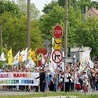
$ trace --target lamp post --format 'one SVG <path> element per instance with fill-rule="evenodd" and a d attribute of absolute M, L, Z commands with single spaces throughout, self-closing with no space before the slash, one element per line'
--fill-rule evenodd
<path fill-rule="evenodd" d="M 27 44 L 29 50 L 30 48 L 30 0 L 27 0 Z"/>

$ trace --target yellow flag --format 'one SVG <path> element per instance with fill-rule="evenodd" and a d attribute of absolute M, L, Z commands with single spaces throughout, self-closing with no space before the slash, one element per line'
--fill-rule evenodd
<path fill-rule="evenodd" d="M 8 60 L 8 64 L 11 65 L 12 65 L 13 60 L 12 49 L 10 49 L 7 54 Z"/>
<path fill-rule="evenodd" d="M 32 53 L 31 48 L 28 53 L 28 59 L 31 60 L 32 58 Z"/>
<path fill-rule="evenodd" d="M 34 62 L 36 62 L 37 58 L 36 60 L 36 55 L 35 51 L 31 51 L 31 56 Z"/>
<path fill-rule="evenodd" d="M 20 52 L 19 57 L 19 62 L 23 62 L 22 61 L 23 56 Z"/>

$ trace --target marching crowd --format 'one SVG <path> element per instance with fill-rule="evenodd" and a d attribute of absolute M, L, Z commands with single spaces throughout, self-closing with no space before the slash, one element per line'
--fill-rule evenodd
<path fill-rule="evenodd" d="M 84 67 L 80 70 L 81 66 L 80 62 L 71 63 L 67 63 L 65 67 L 65 70 L 63 70 L 61 65 L 58 65 L 57 68 L 55 68 L 52 72 L 50 69 L 48 65 L 43 67 L 44 66 L 38 67 L 36 66 L 34 70 L 30 68 L 27 68 L 23 65 L 16 66 L 12 67 L 11 66 L 6 68 L 4 68 L 3 67 L 2 72 L 39 72 L 39 76 L 35 78 L 39 81 L 39 85 L 34 87 L 32 86 L 23 86 L 19 85 L 15 86 L 6 86 L 2 85 L 4 91 L 5 90 L 13 90 L 13 88 L 16 88 L 16 90 L 21 91 L 25 90 L 26 89 L 27 91 L 34 90 L 34 88 L 36 92 L 41 91 L 41 92 L 52 91 L 56 92 L 57 90 L 62 91 L 63 91 L 67 92 L 76 90 L 79 91 L 84 92 L 88 92 L 88 88 L 89 86 L 92 90 L 93 93 L 96 90 L 98 90 L 98 61 L 95 61 L 94 64 L 95 65 L 91 68 L 90 69 L 89 63 Z"/>

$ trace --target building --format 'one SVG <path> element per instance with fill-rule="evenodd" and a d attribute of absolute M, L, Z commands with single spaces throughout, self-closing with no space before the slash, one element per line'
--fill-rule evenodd
<path fill-rule="evenodd" d="M 74 47 L 70 49 L 70 57 L 73 57 L 75 54 L 77 59 L 76 60 L 80 62 L 81 61 L 83 52 L 87 51 L 91 48 L 89 47 Z"/>
<path fill-rule="evenodd" d="M 85 19 L 86 21 L 89 17 L 93 17 L 98 18 L 98 10 L 94 8 L 89 9 L 88 11 L 86 11 L 85 15 Z"/>

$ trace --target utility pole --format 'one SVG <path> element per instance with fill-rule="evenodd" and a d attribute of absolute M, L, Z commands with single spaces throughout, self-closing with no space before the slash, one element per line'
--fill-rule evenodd
<path fill-rule="evenodd" d="M 65 72 L 66 62 L 66 58 L 68 54 L 68 49 L 67 45 L 68 41 L 67 43 L 68 39 L 68 0 L 65 0 L 65 26 L 64 39 L 64 92 L 65 90 Z"/>
<path fill-rule="evenodd" d="M 2 32 L 1 23 L 0 25 L 0 46 L 2 50 Z"/>
<path fill-rule="evenodd" d="M 27 44 L 29 50 L 30 48 L 30 0 L 27 0 Z"/>
<path fill-rule="evenodd" d="M 65 0 L 65 27 L 64 40 L 64 56 L 66 56 L 67 58 L 68 52 L 68 0 Z"/>
<path fill-rule="evenodd" d="M 2 25 L 1 18 L 0 20 L 0 46 L 2 50 Z M 0 18 L 2 17 L 0 13 Z"/>

